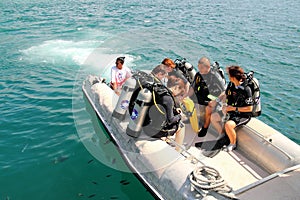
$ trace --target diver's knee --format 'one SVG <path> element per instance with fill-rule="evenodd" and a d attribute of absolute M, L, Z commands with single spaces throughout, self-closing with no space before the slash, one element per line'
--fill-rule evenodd
<path fill-rule="evenodd" d="M 236 127 L 236 123 L 234 121 L 230 120 L 225 123 L 225 128 L 228 129 L 234 129 Z"/>

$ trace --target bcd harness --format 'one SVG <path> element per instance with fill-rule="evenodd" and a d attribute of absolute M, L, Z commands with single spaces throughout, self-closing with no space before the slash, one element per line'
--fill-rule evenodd
<path fill-rule="evenodd" d="M 241 84 L 241 89 L 243 89 L 248 86 L 250 88 L 252 95 L 251 99 L 253 102 L 253 107 L 251 115 L 252 117 L 256 117 L 261 115 L 261 109 L 260 90 L 260 86 L 258 81 L 255 77 L 254 79 L 254 72 L 252 71 L 248 72 L 250 73 L 245 74 L 246 78 L 246 79 L 242 85 Z M 233 102 L 233 103 L 235 107 L 239 99 L 243 98 L 240 93 L 240 95 L 236 98 L 235 102 Z M 229 89 L 229 95 L 231 91 Z M 229 83 L 232 84 L 234 83 Z"/>
<path fill-rule="evenodd" d="M 166 95 L 171 96 L 174 103 L 173 112 L 175 114 L 177 113 L 176 108 L 180 107 L 176 100 L 174 98 L 171 91 L 165 86 L 161 83 L 161 81 L 154 76 L 155 75 L 145 73 L 145 72 L 140 71 L 136 71 L 133 75 L 133 76 L 136 80 L 138 84 L 133 93 L 129 103 L 129 111 L 130 115 L 132 114 L 132 110 L 133 110 L 135 103 L 139 104 L 143 103 L 137 100 L 138 93 L 144 88 L 148 88 L 147 89 L 152 92 L 152 100 L 149 105 L 154 105 L 157 110 L 158 110 L 160 114 L 165 116 L 166 114 L 164 110 L 161 105 L 162 105 L 162 97 Z M 144 126 L 150 123 L 151 120 L 148 112 L 145 120 L 143 124 Z M 167 119 L 166 121 L 162 123 L 162 126 L 167 126 L 168 124 Z"/>
<path fill-rule="evenodd" d="M 197 96 L 200 104 L 206 104 L 204 103 L 210 101 L 208 95 L 219 96 L 225 89 L 225 83 L 219 73 L 213 70 L 210 70 L 208 74 L 204 75 L 201 75 L 200 72 L 197 73 L 195 77 L 194 87 L 195 93 Z"/>

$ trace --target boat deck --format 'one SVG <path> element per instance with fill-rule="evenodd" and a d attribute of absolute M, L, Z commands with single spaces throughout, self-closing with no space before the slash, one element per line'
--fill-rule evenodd
<path fill-rule="evenodd" d="M 183 145 L 187 149 L 181 153 L 189 160 L 198 159 L 203 165 L 215 167 L 233 190 L 236 190 L 253 183 L 271 174 L 262 169 L 254 162 L 245 157 L 238 147 L 233 152 L 227 152 L 221 149 L 210 152 L 206 150 L 214 145 L 213 141 L 217 138 L 217 134 L 210 129 L 205 137 L 198 137 L 191 127 L 191 126 L 188 122 L 185 126 L 185 137 Z M 176 148 L 163 140 L 151 138 L 144 133 L 139 137 L 143 139 L 137 139 L 136 144 L 140 151 L 140 153 L 147 157 L 152 165 L 158 169 L 156 173 L 158 177 L 162 176 L 165 170 L 164 168 L 156 166 L 163 166 L 166 164 L 172 163 L 172 160 L 162 156 L 167 155 L 171 158 L 173 153 L 173 157 L 179 157 L 176 151 L 172 151 L 167 154 L 161 154 L 160 149 L 166 151 L 165 146 L 166 145 L 170 146 L 172 150 Z M 127 115 L 125 119 L 121 122 L 117 120 L 116 126 L 119 125 L 125 131 L 129 121 L 129 116 Z M 194 146 L 197 142 L 208 142 L 208 145 L 206 145 L 205 150 Z M 131 136 L 124 135 L 125 139 L 126 138 Z M 209 156 L 205 156 L 209 152 Z"/>
<path fill-rule="evenodd" d="M 209 166 L 213 166 L 215 168 L 221 173 L 223 177 L 234 190 L 245 186 L 261 179 L 269 175 L 269 173 L 262 169 L 252 161 L 251 161 L 245 157 L 238 147 L 234 151 L 230 152 L 225 152 L 227 151 L 221 150 L 217 151 L 213 157 L 207 157 L 203 156 L 203 151 L 206 151 L 199 148 L 195 147 L 195 143 L 199 142 L 212 141 L 216 140 L 217 134 L 209 132 L 205 137 L 199 138 L 192 130 L 189 124 L 186 124 L 186 130 L 185 141 L 191 141 L 191 137 L 193 142 L 191 146 L 188 151 L 193 155 L 197 155 L 203 163 Z"/>

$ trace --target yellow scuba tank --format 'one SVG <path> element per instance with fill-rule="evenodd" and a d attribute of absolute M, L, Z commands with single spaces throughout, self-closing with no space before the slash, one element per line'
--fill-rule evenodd
<path fill-rule="evenodd" d="M 194 103 L 189 97 L 185 98 L 184 97 L 183 101 L 187 115 L 189 118 L 192 128 L 195 133 L 198 133 L 199 129 L 199 127 L 197 115 Z"/>

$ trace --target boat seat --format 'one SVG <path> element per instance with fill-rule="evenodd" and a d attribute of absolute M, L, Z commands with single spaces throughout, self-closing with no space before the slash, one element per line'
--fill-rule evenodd
<path fill-rule="evenodd" d="M 299 189 L 300 169 L 299 165 L 274 174 L 268 177 L 264 180 L 262 180 L 252 185 L 250 185 L 235 192 L 238 198 L 242 200 L 271 199 L 299 199 L 300 193 Z"/>
<path fill-rule="evenodd" d="M 287 138 L 274 129 L 268 126 L 261 121 L 256 119 L 257 118 L 252 118 L 248 124 L 241 127 L 237 128 L 237 135 L 238 149 L 248 158 L 257 163 L 260 167 L 264 169 L 270 173 L 274 173 L 295 165 L 300 164 L 300 151 L 297 144 Z"/>

